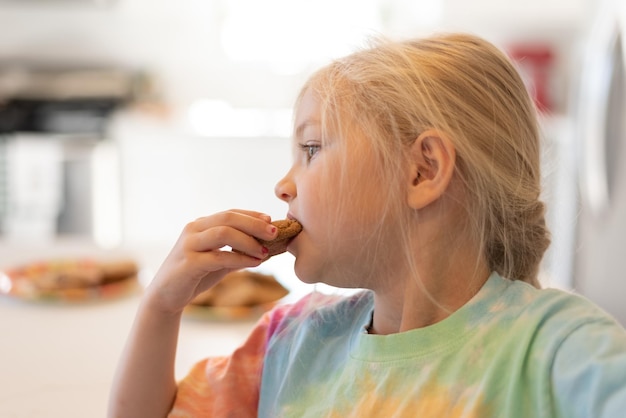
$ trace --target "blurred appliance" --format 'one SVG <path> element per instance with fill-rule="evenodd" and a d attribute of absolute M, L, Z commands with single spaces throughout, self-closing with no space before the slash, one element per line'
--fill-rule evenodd
<path fill-rule="evenodd" d="M 93 236 L 96 231 L 95 215 L 98 211 L 97 201 L 115 202 L 119 199 L 115 184 L 119 177 L 115 146 L 107 138 L 107 125 L 112 113 L 130 99 L 132 87 L 132 76 L 122 71 L 105 69 L 32 68 L 14 64 L 0 67 L 0 234 L 11 238 L 38 239 L 61 235 L 76 235 Z M 103 216 L 116 219 L 115 212 Z M 101 190 L 104 183 L 109 190 Z M 102 199 L 103 193 L 109 195 Z"/>
<path fill-rule="evenodd" d="M 54 141 L 29 135 L 20 135 L 3 141 L 4 169 L 4 191 L 3 220 L 2 224 L 4 233 L 8 236 L 42 238 L 55 235 L 57 218 L 61 207 L 62 183 L 62 148 Z"/>
<path fill-rule="evenodd" d="M 626 2 L 619 0 L 606 0 L 599 4 L 598 15 L 593 22 L 586 44 L 577 100 L 574 129 L 578 153 L 580 204 L 577 236 L 574 252 L 574 289 L 598 304 L 626 326 L 626 219 L 626 67 L 625 63 L 626 31 Z"/>

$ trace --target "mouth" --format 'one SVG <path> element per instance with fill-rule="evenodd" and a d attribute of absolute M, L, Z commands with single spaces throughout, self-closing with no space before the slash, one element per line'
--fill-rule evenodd
<path fill-rule="evenodd" d="M 303 225 L 292 213 L 288 213 L 286 216 L 286 219 L 297 222 L 298 223 L 303 227 Z"/>
<path fill-rule="evenodd" d="M 286 217 L 286 219 L 287 219 L 297 222 L 301 225 L 302 225 L 298 219 L 290 213 L 288 213 Z M 286 244 L 287 244 L 287 247 L 291 246 L 292 242 L 299 236 L 302 231 L 300 231 L 300 232 L 288 240 Z M 302 229 L 304 229 L 303 226 Z"/>

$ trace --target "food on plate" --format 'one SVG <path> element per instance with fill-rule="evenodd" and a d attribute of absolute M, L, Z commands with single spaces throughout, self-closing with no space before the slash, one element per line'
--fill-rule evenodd
<path fill-rule="evenodd" d="M 271 223 L 278 228 L 278 233 L 276 238 L 270 241 L 262 240 L 258 241 L 269 250 L 267 258 L 283 253 L 287 250 L 287 246 L 290 240 L 302 231 L 302 225 L 297 220 L 291 219 L 287 219 L 283 220 L 278 220 Z"/>
<path fill-rule="evenodd" d="M 59 259 L 34 262 L 5 270 L 0 274 L 4 279 L 4 284 L 0 290 L 1 293 L 25 299 L 49 299 L 78 300 L 111 297 L 124 293 L 135 287 L 138 271 L 138 265 L 133 260 L 99 261 L 89 258 L 81 258 L 77 259 Z"/>
<path fill-rule="evenodd" d="M 102 273 L 102 283 L 110 283 L 134 277 L 138 274 L 139 270 L 138 266 L 134 260 L 117 260 L 115 261 L 104 262 L 98 263 Z"/>
<path fill-rule="evenodd" d="M 247 270 L 243 270 L 227 274 L 220 282 L 213 287 L 197 296 L 191 303 L 191 305 L 213 307 L 252 307 L 271 303 L 280 299 L 288 294 L 288 290 L 281 285 L 273 276 Z"/>
<path fill-rule="evenodd" d="M 117 261 L 100 262 L 88 259 L 81 260 L 59 260 L 51 262 L 41 263 L 35 263 L 24 268 L 25 276 L 34 286 L 41 290 L 51 291 L 75 288 L 81 288 L 99 286 L 137 276 L 138 268 L 134 262 L 129 260 Z"/>

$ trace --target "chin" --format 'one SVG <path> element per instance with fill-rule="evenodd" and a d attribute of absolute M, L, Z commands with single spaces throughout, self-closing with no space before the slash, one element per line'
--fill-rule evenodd
<path fill-rule="evenodd" d="M 354 283 L 347 283 L 345 275 L 337 274 L 337 272 L 330 272 L 321 268 L 313 268 L 302 263 L 298 263 L 297 258 L 294 269 L 296 275 L 300 281 L 306 284 L 323 284 L 331 287 L 348 289 L 349 288 L 357 288 L 360 286 L 355 286 Z"/>
<path fill-rule="evenodd" d="M 319 274 L 316 274 L 309 269 L 302 265 L 304 263 L 299 263 L 297 257 L 294 266 L 294 271 L 299 280 L 307 284 L 312 284 L 319 283 L 320 279 Z"/>
<path fill-rule="evenodd" d="M 328 284 L 328 280 L 329 276 L 328 267 L 325 263 L 321 263 L 319 257 L 306 257 L 301 254 L 295 258 L 294 271 L 299 280 L 307 284 L 314 284 L 321 283 Z"/>

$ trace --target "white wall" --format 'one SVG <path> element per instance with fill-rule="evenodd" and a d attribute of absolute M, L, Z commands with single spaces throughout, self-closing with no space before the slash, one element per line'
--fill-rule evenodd
<path fill-rule="evenodd" d="M 266 69 L 230 62 L 219 47 L 219 29 L 214 12 L 209 5 L 218 3 L 189 0 L 166 1 L 122 0 L 113 9 L 55 8 L 9 8 L 0 6 L 0 25 L 2 32 L 0 39 L 0 62 L 21 60 L 68 65 L 90 64 L 119 66 L 146 71 L 155 77 L 169 103 L 174 105 L 185 104 L 197 97 L 210 97 L 225 98 L 237 105 L 248 106 L 284 106 L 292 101 L 291 77 L 279 76 Z M 266 91 L 274 91 L 270 96 Z"/>
<path fill-rule="evenodd" d="M 293 92 L 311 70 L 327 59 L 345 53 L 361 43 L 364 35 L 379 32 L 395 36 L 410 36 L 433 30 L 467 30 L 481 34 L 495 41 L 530 40 L 556 40 L 564 47 L 573 41 L 579 26 L 588 19 L 593 0 L 439 0 L 347 0 L 341 1 L 267 0 L 261 3 L 253 0 L 116 0 L 110 8 L 64 7 L 51 2 L 27 2 L 38 6 L 0 4 L 0 62 L 17 59 L 64 63 L 103 63 L 144 69 L 155 75 L 162 85 L 165 96 L 171 103 L 184 105 L 198 97 L 223 98 L 238 106 L 285 107 L 291 104 Z M 221 31 L 234 17 L 243 15 L 250 16 L 248 24 L 241 27 L 240 42 L 248 42 L 276 61 L 300 61 L 300 72 L 295 74 L 276 72 L 275 63 L 239 62 L 229 59 L 222 46 Z"/>
<path fill-rule="evenodd" d="M 207 138 L 184 133 L 163 125 L 157 121 L 138 118 L 125 118 L 118 121 L 112 134 L 118 144 L 122 161 L 122 191 L 124 240 L 128 243 L 172 244 L 185 224 L 194 219 L 220 211 L 237 208 L 266 212 L 276 219 L 286 217 L 287 205 L 274 196 L 274 185 L 289 169 L 291 162 L 291 144 L 288 138 Z"/>

